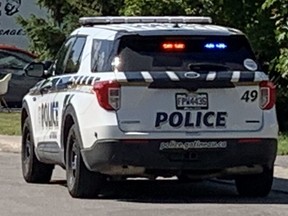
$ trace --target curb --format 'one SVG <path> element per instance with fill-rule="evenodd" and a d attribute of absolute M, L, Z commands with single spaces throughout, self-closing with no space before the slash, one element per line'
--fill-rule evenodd
<path fill-rule="evenodd" d="M 21 136 L 16 136 L 0 135 L 0 152 L 8 152 L 19 153 L 21 150 Z"/>
<path fill-rule="evenodd" d="M 274 177 L 281 179 L 287 179 L 288 181 L 288 168 L 283 167 L 276 165 L 274 167 Z"/>

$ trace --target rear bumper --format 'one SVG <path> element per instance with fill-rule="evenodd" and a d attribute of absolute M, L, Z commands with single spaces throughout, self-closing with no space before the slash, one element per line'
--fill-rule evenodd
<path fill-rule="evenodd" d="M 214 172 L 220 172 L 228 168 L 245 167 L 252 167 L 256 165 L 272 167 L 276 158 L 277 148 L 277 139 L 249 139 L 245 140 L 233 139 L 216 139 L 210 140 L 206 139 L 192 140 L 188 140 L 146 140 L 142 142 L 139 140 L 104 140 L 95 142 L 91 148 L 82 150 L 82 155 L 85 163 L 88 169 L 111 175 L 143 175 L 151 173 L 167 173 L 176 174 L 180 172 L 197 172 L 201 171 Z M 134 168 L 129 171 L 130 166 Z"/>

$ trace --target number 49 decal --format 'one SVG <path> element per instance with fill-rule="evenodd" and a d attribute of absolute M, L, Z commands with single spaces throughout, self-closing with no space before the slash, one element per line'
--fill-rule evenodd
<path fill-rule="evenodd" d="M 246 90 L 248 91 L 245 91 L 241 98 L 241 100 L 244 100 L 246 102 L 253 102 L 257 99 L 258 95 L 258 92 L 255 90 L 249 91 L 251 90 Z"/>

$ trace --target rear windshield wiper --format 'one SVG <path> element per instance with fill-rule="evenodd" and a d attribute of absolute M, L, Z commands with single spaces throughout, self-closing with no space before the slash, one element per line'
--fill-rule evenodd
<path fill-rule="evenodd" d="M 190 63 L 188 66 L 190 70 L 200 71 L 207 70 L 218 70 L 216 71 L 223 70 L 230 70 L 232 69 L 228 66 L 224 64 L 219 63 L 203 62 L 198 62 L 196 63 Z"/>

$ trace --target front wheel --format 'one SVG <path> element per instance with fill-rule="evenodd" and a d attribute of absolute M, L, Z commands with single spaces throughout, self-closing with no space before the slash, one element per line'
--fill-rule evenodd
<path fill-rule="evenodd" d="M 79 198 L 89 198 L 97 196 L 104 182 L 104 176 L 99 173 L 89 171 L 86 167 L 83 161 L 80 150 L 80 136 L 78 130 L 74 124 L 70 129 L 68 135 L 66 153 L 66 169 L 67 187 L 69 192 L 72 197 Z"/>
<path fill-rule="evenodd" d="M 237 190 L 239 194 L 243 196 L 256 197 L 264 197 L 268 195 L 271 190 L 273 182 L 273 168 L 270 168 L 264 167 L 263 172 L 259 174 L 247 175 L 240 176 L 236 177 L 235 181 Z"/>
<path fill-rule="evenodd" d="M 21 155 L 22 173 L 24 178 L 26 182 L 33 183 L 47 183 L 50 181 L 54 167 L 54 165 L 48 164 L 43 163 L 38 160 L 35 154 L 34 142 L 32 130 L 30 121 L 29 117 L 27 117 L 24 123 L 23 127 L 22 136 Z"/>

